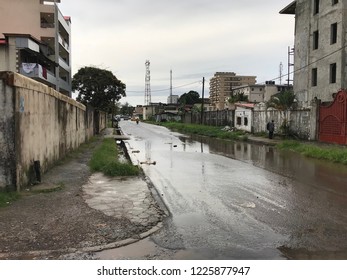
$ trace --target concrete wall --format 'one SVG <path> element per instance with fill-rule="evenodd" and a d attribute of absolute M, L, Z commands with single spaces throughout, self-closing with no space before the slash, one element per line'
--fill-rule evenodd
<path fill-rule="evenodd" d="M 296 135 L 301 139 L 312 140 L 316 140 L 314 132 L 312 136 L 311 122 L 316 119 L 312 115 L 311 109 L 302 109 L 294 110 L 283 112 L 270 108 L 268 109 L 264 106 L 256 106 L 253 111 L 253 121 L 252 125 L 253 129 L 253 133 L 257 133 L 266 132 L 266 125 L 269 121 L 274 120 L 275 126 L 275 133 L 281 133 L 280 127 L 285 119 L 289 120 L 289 125 L 290 131 Z"/>
<path fill-rule="evenodd" d="M 1 89 L 0 98 L 1 119 L 0 124 L 0 145 L 2 157 L 9 163 L 5 166 L 2 160 L 0 167 L 0 188 L 6 186 L 16 186 L 17 190 L 31 182 L 35 181 L 36 177 L 33 169 L 34 161 L 40 161 L 42 174 L 46 171 L 58 160 L 65 157 L 69 152 L 77 148 L 95 134 L 106 127 L 106 114 L 96 114 L 90 109 L 70 98 L 42 84 L 18 74 L 11 72 L 0 72 Z M 97 115 L 102 116 L 96 120 Z"/>
<path fill-rule="evenodd" d="M 234 125 L 234 119 L 235 111 L 233 110 L 217 110 L 215 111 L 210 111 L 204 112 L 203 117 L 203 124 L 207 125 L 216 126 L 229 126 L 233 127 Z M 182 117 L 182 121 L 183 123 L 187 123 L 200 124 L 201 122 L 201 113 L 199 112 L 191 112 L 189 113 L 185 113 Z"/>
<path fill-rule="evenodd" d="M 13 179 L 15 176 L 15 161 L 13 160 L 15 157 L 15 150 L 14 137 L 15 133 L 14 129 L 15 127 L 14 106 L 13 89 L 6 84 L 4 80 L 0 79 L 0 144 L 0 188 L 5 186 L 9 186 L 13 184 Z"/>
<path fill-rule="evenodd" d="M 271 108 L 267 109 L 265 105 L 258 105 L 252 110 L 238 109 L 240 110 L 228 110 L 204 112 L 204 124 L 214 126 L 231 126 L 248 132 L 257 133 L 267 132 L 266 125 L 269 121 L 274 120 L 275 124 L 275 134 L 282 133 L 280 127 L 285 119 L 289 120 L 290 131 L 301 139 L 310 140 L 317 140 L 317 111 L 319 107 L 319 103 L 311 103 L 311 108 L 300 109 L 284 112 L 279 111 Z M 200 124 L 201 113 L 197 112 L 186 113 L 182 117 L 182 123 L 191 123 Z M 239 126 L 236 124 L 237 116 L 242 116 L 242 125 Z M 244 117 L 247 111 L 248 125 L 244 125 Z"/>

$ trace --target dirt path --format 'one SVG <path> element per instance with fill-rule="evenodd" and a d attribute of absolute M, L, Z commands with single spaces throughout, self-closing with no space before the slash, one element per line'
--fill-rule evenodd
<path fill-rule="evenodd" d="M 100 212 L 89 207 L 83 199 L 83 192 L 82 187 L 88 180 L 90 173 L 88 163 L 94 149 L 101 142 L 101 137 L 95 142 L 83 149 L 71 159 L 55 167 L 43 176 L 41 184 L 23 192 L 23 197 L 9 206 L 0 210 L 0 259 L 64 259 L 71 258 L 84 259 L 93 258 L 92 254 L 73 255 L 75 254 L 65 255 L 82 248 L 103 245 L 137 236 L 150 229 L 145 226 L 133 223 L 126 219 L 109 217 Z M 55 187 L 59 188 L 51 192 L 37 192 L 38 187 L 44 189 Z M 159 222 L 162 217 L 157 217 Z"/>

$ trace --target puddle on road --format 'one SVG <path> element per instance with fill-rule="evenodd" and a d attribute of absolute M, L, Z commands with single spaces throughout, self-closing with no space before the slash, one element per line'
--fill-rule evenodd
<path fill-rule="evenodd" d="M 216 253 L 208 250 L 181 249 L 170 249 L 161 247 L 157 245 L 149 237 L 142 240 L 126 246 L 118 248 L 106 250 L 99 252 L 95 253 L 96 259 L 103 260 L 203 260 L 220 259 L 224 258 L 220 256 L 216 258 Z"/>
<path fill-rule="evenodd" d="M 299 260 L 346 260 L 347 258 L 347 252 L 346 250 L 334 251 L 316 251 L 312 252 L 302 248 L 296 249 L 289 248 L 285 246 L 282 246 L 278 248 L 283 254 L 286 258 L 290 259 Z"/>
<path fill-rule="evenodd" d="M 107 250 L 102 251 L 95 254 L 97 259 L 106 260 L 152 260 L 170 260 L 177 259 L 175 260 L 186 259 L 194 259 L 197 257 L 194 253 L 187 250 L 173 250 L 162 248 L 157 245 L 148 238 L 142 240 L 126 246 L 118 248 Z"/>

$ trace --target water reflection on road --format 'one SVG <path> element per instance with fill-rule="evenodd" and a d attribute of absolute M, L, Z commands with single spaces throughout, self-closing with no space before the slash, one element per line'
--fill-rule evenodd
<path fill-rule="evenodd" d="M 155 163 L 142 165 L 146 174 L 153 182 L 172 215 L 165 223 L 165 227 L 151 238 L 158 248 L 189 253 L 181 254 L 182 258 L 237 259 L 259 259 L 302 258 L 323 258 L 327 256 L 331 258 L 347 258 L 347 241 L 345 237 L 347 230 L 347 167 L 306 158 L 293 153 L 280 151 L 272 147 L 244 142 L 234 142 L 194 136 L 187 136 L 169 131 L 164 128 L 141 124 L 137 126 L 126 122 L 121 128 L 132 137 L 130 144 L 134 151 L 140 151 L 137 155 L 140 162 Z"/>

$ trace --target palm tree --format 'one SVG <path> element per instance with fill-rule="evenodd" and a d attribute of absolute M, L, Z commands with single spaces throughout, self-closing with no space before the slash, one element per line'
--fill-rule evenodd
<path fill-rule="evenodd" d="M 282 129 L 285 135 L 289 135 L 289 131 L 288 110 L 294 109 L 293 108 L 296 102 L 296 97 L 293 91 L 285 91 L 274 95 L 271 98 L 267 103 L 266 101 L 266 107 L 269 108 L 273 108 L 279 110 L 283 116 L 283 121 L 280 128 Z"/>

